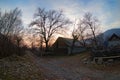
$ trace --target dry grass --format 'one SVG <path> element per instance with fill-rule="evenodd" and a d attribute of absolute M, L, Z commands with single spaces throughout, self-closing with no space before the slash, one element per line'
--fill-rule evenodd
<path fill-rule="evenodd" d="M 9 57 L 3 58 L 5 59 L 0 59 L 0 80 L 37 80 L 35 79 L 40 80 L 44 80 L 44 75 L 43 77 L 42 73 L 36 65 L 32 62 L 33 60 L 32 56 L 29 55 L 31 54 L 27 54 L 23 57 L 18 56 L 14 55 Z"/>

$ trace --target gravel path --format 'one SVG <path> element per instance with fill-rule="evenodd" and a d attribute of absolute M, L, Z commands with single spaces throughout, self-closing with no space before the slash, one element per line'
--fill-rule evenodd
<path fill-rule="evenodd" d="M 81 66 L 75 66 L 72 64 L 71 66 L 67 67 L 62 66 L 60 65 L 67 64 L 65 60 L 64 62 L 64 59 L 59 59 L 49 58 L 51 59 L 37 57 L 35 58 L 36 60 L 36 64 L 41 68 L 42 68 L 44 74 L 48 77 L 52 78 L 56 77 L 60 79 L 54 79 L 57 80 L 119 80 L 120 78 L 120 74 L 116 74 L 110 73 L 105 72 L 96 70 L 94 71 L 88 68 Z"/>

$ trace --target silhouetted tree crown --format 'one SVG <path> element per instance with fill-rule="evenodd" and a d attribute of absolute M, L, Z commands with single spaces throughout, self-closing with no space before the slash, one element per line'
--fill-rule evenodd
<path fill-rule="evenodd" d="M 46 50 L 48 50 L 48 45 L 49 41 L 53 35 L 61 30 L 61 28 L 62 28 L 70 22 L 69 20 L 64 17 L 66 16 L 64 16 L 62 11 L 51 10 L 47 11 L 44 9 L 38 8 L 36 13 L 34 14 L 35 20 L 31 22 L 30 26 L 32 26 L 36 25 L 37 26 L 36 30 L 38 31 L 38 34 L 40 34 L 40 37 L 41 35 L 46 45 Z"/>

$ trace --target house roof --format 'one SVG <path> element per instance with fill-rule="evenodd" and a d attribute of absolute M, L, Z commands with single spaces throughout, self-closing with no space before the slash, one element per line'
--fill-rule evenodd
<path fill-rule="evenodd" d="M 114 33 L 113 34 L 108 40 L 110 41 L 114 38 L 115 38 L 119 40 L 120 40 L 120 37 Z"/>
<path fill-rule="evenodd" d="M 60 40 L 64 42 L 65 42 L 65 43 L 67 46 L 71 46 L 73 42 L 73 39 L 61 37 L 58 37 L 58 39 L 56 41 Z M 77 40 L 75 43 L 76 48 L 77 46 L 81 46 L 80 41 Z"/>
<path fill-rule="evenodd" d="M 115 34 L 120 37 L 120 28 L 114 28 L 109 30 L 108 30 L 103 33 L 104 37 L 103 37 L 105 41 L 109 39 L 107 38 L 109 38 L 114 34 Z"/>

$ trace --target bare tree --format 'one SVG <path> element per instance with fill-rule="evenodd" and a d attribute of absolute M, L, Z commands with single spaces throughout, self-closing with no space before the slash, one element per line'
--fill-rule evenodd
<path fill-rule="evenodd" d="M 4 21 L 4 17 L 2 12 L 1 11 L 0 9 L 0 34 L 1 32 L 3 27 L 4 27 L 3 23 Z"/>
<path fill-rule="evenodd" d="M 24 28 L 21 24 L 20 22 L 20 25 L 13 27 L 12 31 L 9 35 L 9 36 L 15 38 L 13 40 L 16 44 L 19 48 L 23 40 L 24 32 L 25 32 Z"/>
<path fill-rule="evenodd" d="M 74 28 L 72 32 L 72 37 L 73 39 L 71 49 L 71 55 L 73 53 L 73 49 L 75 45 L 75 43 L 78 39 L 79 38 L 79 34 L 78 30 Z"/>
<path fill-rule="evenodd" d="M 98 35 L 97 31 L 99 28 L 99 22 L 97 18 L 93 16 L 92 15 L 92 14 L 88 12 L 87 14 L 86 12 L 82 21 L 87 28 L 88 29 L 90 29 L 93 40 L 94 43 L 93 43 L 96 47 L 97 43 L 97 39 L 96 36 Z"/>
<path fill-rule="evenodd" d="M 85 36 L 85 34 L 87 27 L 83 22 L 82 20 L 79 20 L 78 24 L 78 28 L 79 34 L 78 32 L 79 36 L 80 41 L 81 39 L 80 43 L 85 47 L 86 47 Z"/>
<path fill-rule="evenodd" d="M 6 12 L 2 14 L 1 13 L 1 17 L 0 24 L 1 24 L 0 28 L 0 32 L 5 35 L 7 36 L 13 34 L 11 33 L 15 32 L 15 30 L 18 30 L 14 28 L 21 27 L 22 23 L 21 18 L 21 12 L 18 8 L 14 8 L 16 9 L 9 11 L 11 12 Z"/>
<path fill-rule="evenodd" d="M 3 48 L 3 53 L 11 55 L 12 54 L 8 54 L 11 53 L 16 53 L 20 55 L 21 51 L 22 51 L 20 47 L 19 49 L 20 42 L 22 38 L 21 36 L 20 38 L 20 36 L 22 29 L 23 25 L 22 27 L 21 12 L 22 11 L 18 9 L 18 8 L 13 9 L 15 10 L 5 11 L 7 12 L 1 12 L 0 10 L 0 34 L 4 35 L 3 36 L 2 38 L 0 35 L 1 43 L 3 43 L 2 50 Z M 11 51 L 12 49 L 12 52 Z"/>
<path fill-rule="evenodd" d="M 19 47 L 20 43 L 22 40 L 23 33 L 23 29 L 21 17 L 21 10 L 20 10 L 17 8 L 13 9 L 15 10 L 11 10 L 9 11 L 4 13 L 0 12 L 0 33 L 6 36 L 14 42 L 15 42 L 18 47 Z"/>
<path fill-rule="evenodd" d="M 2 24 L 2 13 L 0 9 L 0 32 L 1 34 Z"/>
<path fill-rule="evenodd" d="M 32 26 L 35 25 L 38 27 L 36 29 L 38 32 L 43 38 L 46 45 L 46 51 L 49 50 L 48 47 L 49 49 L 48 44 L 49 40 L 53 37 L 53 35 L 59 31 L 60 31 L 61 27 L 62 28 L 69 23 L 69 20 L 65 19 L 63 15 L 62 11 L 57 11 L 53 10 L 45 11 L 45 9 L 38 8 L 37 11 L 37 13 L 35 13 L 35 18 L 36 18 L 33 22 L 32 21 L 30 25 Z"/>

